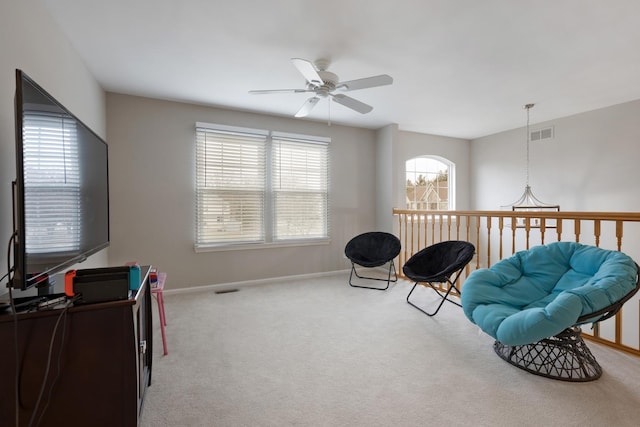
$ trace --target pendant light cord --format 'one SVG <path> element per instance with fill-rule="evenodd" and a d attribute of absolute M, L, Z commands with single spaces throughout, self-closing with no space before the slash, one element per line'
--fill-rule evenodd
<path fill-rule="evenodd" d="M 529 116 L 530 109 L 536 104 L 527 104 L 523 107 L 527 110 L 526 137 L 526 186 L 529 187 L 529 164 L 530 156 L 529 151 L 530 133 L 529 129 L 530 123 L 530 114 Z"/>

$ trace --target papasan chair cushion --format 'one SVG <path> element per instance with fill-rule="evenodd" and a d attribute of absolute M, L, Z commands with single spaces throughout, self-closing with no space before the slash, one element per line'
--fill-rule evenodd
<path fill-rule="evenodd" d="M 529 250 L 518 252 L 511 257 L 500 261 L 488 269 L 475 270 L 465 281 L 461 296 L 463 310 L 468 319 L 480 327 L 483 331 L 503 344 L 514 346 L 538 342 L 542 339 L 553 336 L 578 323 L 588 323 L 599 320 L 599 316 L 585 317 L 604 309 L 623 299 L 636 289 L 637 266 L 631 258 L 623 253 L 572 242 L 556 242 L 548 245 L 534 247 Z"/>

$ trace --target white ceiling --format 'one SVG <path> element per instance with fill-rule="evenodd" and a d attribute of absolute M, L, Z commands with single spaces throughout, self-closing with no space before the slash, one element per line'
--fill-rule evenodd
<path fill-rule="evenodd" d="M 344 81 L 386 73 L 394 77 L 394 85 L 349 92 L 350 96 L 375 107 L 371 113 L 362 115 L 334 102 L 330 108 L 331 122 L 371 128 L 397 123 L 402 130 L 472 139 L 525 125 L 524 103 L 537 103 L 531 114 L 532 123 L 558 118 L 640 98 L 640 2 L 636 0 L 394 0 L 321 0 L 43 0 L 104 90 L 292 117 L 310 94 L 249 95 L 249 89 L 304 88 L 304 80 L 289 60 L 294 57 L 332 60 L 329 69 Z M 329 113 L 328 100 L 319 102 L 309 119 L 326 121 Z"/>

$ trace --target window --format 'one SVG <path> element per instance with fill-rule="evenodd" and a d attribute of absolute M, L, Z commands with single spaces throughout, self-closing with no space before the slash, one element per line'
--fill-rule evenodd
<path fill-rule="evenodd" d="M 81 237 L 80 188 L 80 174 L 77 130 L 75 121 L 60 114 L 42 112 L 24 111 L 23 149 L 24 177 L 25 188 L 24 193 L 25 204 L 26 252 L 30 254 L 50 252 L 53 247 L 62 252 L 79 250 Z"/>
<path fill-rule="evenodd" d="M 196 128 L 196 249 L 229 245 L 301 242 L 328 238 L 328 139 L 261 130 L 197 123 Z"/>
<path fill-rule="evenodd" d="M 298 139 L 288 138 L 284 135 L 275 134 L 272 140 L 272 185 L 274 212 L 274 219 L 273 236 L 274 240 L 282 240 L 306 238 L 326 238 L 328 234 L 328 223 L 327 219 L 328 205 L 328 166 L 327 162 L 328 152 L 328 147 L 327 143 Z"/>
<path fill-rule="evenodd" d="M 423 156 L 410 159 L 405 163 L 406 179 L 406 208 L 418 210 L 432 210 L 441 211 L 454 209 L 453 202 L 453 171 L 454 167 L 453 164 L 445 159 L 434 156 Z"/>

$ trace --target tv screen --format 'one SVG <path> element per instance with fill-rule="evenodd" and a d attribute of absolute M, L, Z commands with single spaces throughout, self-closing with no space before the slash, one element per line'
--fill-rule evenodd
<path fill-rule="evenodd" d="M 12 287 L 24 290 L 40 282 L 49 275 L 61 271 L 109 245 L 108 148 L 106 143 L 53 97 L 20 70 L 16 70 L 16 180 L 14 184 L 14 259 Z"/>

